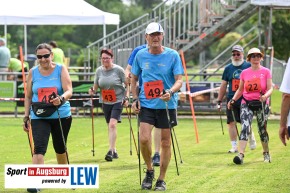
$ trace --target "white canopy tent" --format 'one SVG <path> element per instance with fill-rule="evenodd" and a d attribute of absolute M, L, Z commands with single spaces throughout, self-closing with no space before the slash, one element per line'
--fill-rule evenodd
<path fill-rule="evenodd" d="M 103 35 L 106 36 L 106 25 L 119 25 L 120 19 L 119 15 L 106 12 L 100 10 L 91 5 L 83 0 L 7 0 L 1 2 L 0 21 L 0 25 L 4 25 L 4 33 L 6 39 L 7 29 L 7 25 L 24 25 L 24 41 L 25 57 L 27 54 L 27 25 L 103 25 Z"/>

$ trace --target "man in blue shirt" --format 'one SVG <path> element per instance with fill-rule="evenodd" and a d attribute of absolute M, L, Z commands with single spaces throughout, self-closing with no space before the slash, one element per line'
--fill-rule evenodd
<path fill-rule="evenodd" d="M 177 96 L 176 92 L 182 87 L 182 75 L 184 74 L 181 61 L 179 55 L 175 50 L 162 46 L 162 41 L 164 37 L 164 31 L 161 25 L 158 23 L 153 22 L 148 25 L 145 32 L 146 40 L 148 44 L 148 48 L 144 48 L 138 52 L 134 60 L 131 72 L 132 74 L 132 90 L 133 100 L 132 107 L 135 112 L 139 114 L 140 124 L 140 148 L 147 167 L 146 175 L 142 183 L 141 189 L 152 189 L 152 182 L 154 178 L 154 171 L 152 166 L 151 153 L 152 155 L 151 144 L 151 134 L 153 127 L 160 128 L 161 130 L 161 154 L 160 173 L 155 185 L 155 190 L 166 191 L 166 184 L 164 180 L 167 168 L 169 164 L 171 155 L 171 146 L 170 125 L 172 127 L 177 125 L 176 109 L 177 109 Z M 140 77 L 141 75 L 143 83 L 140 89 L 139 96 L 136 90 L 137 83 L 139 75 Z M 168 120 L 166 109 L 169 111 L 170 120 Z"/>
<path fill-rule="evenodd" d="M 157 128 L 155 128 L 154 131 L 154 140 L 155 152 L 153 158 L 152 157 L 153 166 L 160 166 L 160 154 L 161 130 Z M 128 60 L 128 64 L 125 71 L 126 77 L 128 80 L 128 82 L 131 82 L 130 79 L 131 68 L 133 64 L 134 59 L 137 53 L 141 50 L 147 47 L 147 44 L 143 44 L 143 45 L 136 47 L 132 52 Z M 142 77 L 139 76 L 139 88 L 142 84 Z"/>

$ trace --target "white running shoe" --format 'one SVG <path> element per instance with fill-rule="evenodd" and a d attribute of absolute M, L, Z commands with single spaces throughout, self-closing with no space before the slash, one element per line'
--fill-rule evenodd
<path fill-rule="evenodd" d="M 271 163 L 271 158 L 269 152 L 263 152 L 264 160 L 264 162 Z"/>
<path fill-rule="evenodd" d="M 253 131 L 252 134 L 249 135 L 249 137 L 250 149 L 252 150 L 256 149 L 256 142 L 255 137 Z"/>
<path fill-rule="evenodd" d="M 227 152 L 230 153 L 237 153 L 238 151 L 237 147 L 233 147 Z"/>

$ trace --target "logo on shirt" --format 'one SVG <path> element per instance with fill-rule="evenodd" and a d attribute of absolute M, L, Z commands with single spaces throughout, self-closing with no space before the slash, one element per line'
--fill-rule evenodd
<path fill-rule="evenodd" d="M 144 69 L 151 69 L 149 67 L 149 63 L 145 63 L 145 65 Z"/>
<path fill-rule="evenodd" d="M 240 79 L 240 75 L 242 71 L 243 70 L 239 69 L 235 71 L 234 71 L 233 75 L 233 79 Z"/>
<path fill-rule="evenodd" d="M 57 80 L 59 78 L 55 77 L 53 77 L 48 80 Z"/>
<path fill-rule="evenodd" d="M 39 115 L 44 113 L 46 111 L 43 109 L 38 109 L 36 113 L 36 115 Z"/>

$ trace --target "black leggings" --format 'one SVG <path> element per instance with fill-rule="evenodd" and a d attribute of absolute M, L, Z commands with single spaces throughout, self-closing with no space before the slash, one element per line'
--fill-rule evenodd
<path fill-rule="evenodd" d="M 63 141 L 62 135 L 58 119 L 32 119 L 31 122 L 33 139 L 34 141 L 34 154 L 40 154 L 45 155 L 47 149 L 49 138 L 51 133 L 52 136 L 53 146 L 56 153 L 61 154 L 65 153 L 65 147 Z M 71 126 L 72 121 L 72 117 L 70 116 L 65 118 L 61 118 L 61 121 L 65 144 L 67 141 L 68 134 Z"/>

